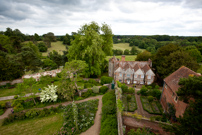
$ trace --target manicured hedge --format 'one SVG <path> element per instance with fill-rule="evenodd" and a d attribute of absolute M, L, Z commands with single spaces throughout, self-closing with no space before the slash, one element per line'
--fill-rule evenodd
<path fill-rule="evenodd" d="M 100 88 L 100 93 L 105 94 L 107 92 L 108 88 L 107 86 L 103 86 L 101 87 Z"/>
<path fill-rule="evenodd" d="M 102 86 L 103 84 L 107 84 L 112 83 L 113 78 L 112 77 L 102 76 L 101 78 L 101 82 Z"/>
<path fill-rule="evenodd" d="M 102 109 L 102 113 L 101 126 L 100 135 L 117 135 L 118 133 L 117 125 L 116 108 L 116 98 L 115 93 L 114 91 L 110 91 L 105 94 L 104 95 L 102 99 L 103 106 Z"/>

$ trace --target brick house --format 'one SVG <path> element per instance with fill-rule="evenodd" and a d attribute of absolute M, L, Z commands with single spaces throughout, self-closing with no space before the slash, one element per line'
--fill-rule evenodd
<path fill-rule="evenodd" d="M 153 83 L 155 76 L 155 75 L 151 69 L 152 65 L 152 61 L 150 59 L 147 61 L 125 61 L 125 56 L 123 55 L 121 61 L 115 57 L 115 56 L 110 59 L 109 60 L 109 68 L 108 72 L 110 77 L 113 77 L 115 81 L 118 81 L 122 83 L 133 84 L 145 84 L 149 85 L 149 84 Z"/>
<path fill-rule="evenodd" d="M 183 114 L 187 106 L 187 104 L 182 101 L 179 101 L 176 92 L 180 86 L 178 85 L 180 78 L 188 78 L 190 76 L 199 76 L 201 75 L 197 73 L 184 66 L 181 67 L 170 75 L 164 79 L 163 91 L 162 92 L 161 96 L 160 101 L 164 110 L 165 111 L 163 112 L 168 111 L 168 103 L 174 104 L 174 106 L 176 110 L 176 117 L 183 116 Z"/>

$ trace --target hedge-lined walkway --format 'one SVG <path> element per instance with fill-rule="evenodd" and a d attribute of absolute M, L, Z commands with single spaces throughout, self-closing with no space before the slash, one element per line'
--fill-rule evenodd
<path fill-rule="evenodd" d="M 137 104 L 137 110 L 135 112 L 143 116 L 143 117 L 150 118 L 151 116 L 155 116 L 157 115 L 150 114 L 143 109 L 142 104 L 140 99 L 140 95 L 135 94 L 137 95 L 135 95 Z"/>

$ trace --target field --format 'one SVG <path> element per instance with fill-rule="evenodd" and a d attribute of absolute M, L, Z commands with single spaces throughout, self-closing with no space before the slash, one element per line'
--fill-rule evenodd
<path fill-rule="evenodd" d="M 62 114 L 64 113 L 58 113 L 60 114 L 52 115 L 47 117 L 32 119 L 20 121 L 17 121 L 8 125 L 2 126 L 0 128 L 0 134 L 3 135 L 29 135 L 47 135 L 56 133 L 62 126 L 63 122 L 63 118 Z"/>
<path fill-rule="evenodd" d="M 48 54 L 48 52 L 52 52 L 54 50 L 58 52 L 59 54 L 63 54 L 63 51 L 66 50 L 65 44 L 64 46 L 62 43 L 62 41 L 59 41 L 55 42 L 51 42 L 51 48 L 48 48 L 48 51 L 41 54 L 44 56 L 47 56 Z"/>
<path fill-rule="evenodd" d="M 129 43 L 120 43 L 116 44 L 113 44 L 113 49 L 120 49 L 124 51 L 126 49 L 131 50 L 132 47 L 129 46 Z M 138 50 L 143 51 L 146 49 L 141 49 L 137 47 Z"/>
<path fill-rule="evenodd" d="M 125 61 L 135 61 L 135 58 L 138 56 L 136 55 L 125 55 Z M 107 56 L 106 59 L 107 61 L 114 56 Z M 116 56 L 117 59 L 118 57 L 120 61 L 121 59 L 121 54 L 120 56 Z"/>

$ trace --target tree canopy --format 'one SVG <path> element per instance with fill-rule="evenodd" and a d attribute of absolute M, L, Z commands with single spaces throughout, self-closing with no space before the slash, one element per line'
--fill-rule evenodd
<path fill-rule="evenodd" d="M 102 65 L 105 59 L 106 55 L 111 55 L 112 53 L 113 42 L 112 39 L 112 33 L 111 29 L 107 24 L 103 24 L 101 28 L 97 23 L 93 22 L 89 23 L 91 24 L 86 24 L 82 26 L 78 32 L 78 34 L 74 35 L 75 40 L 71 41 L 71 47 L 69 48 L 68 59 L 69 61 L 74 60 L 81 60 L 85 61 L 88 65 L 88 75 L 101 75 L 102 67 Z M 102 32 L 103 34 L 100 33 Z"/>

